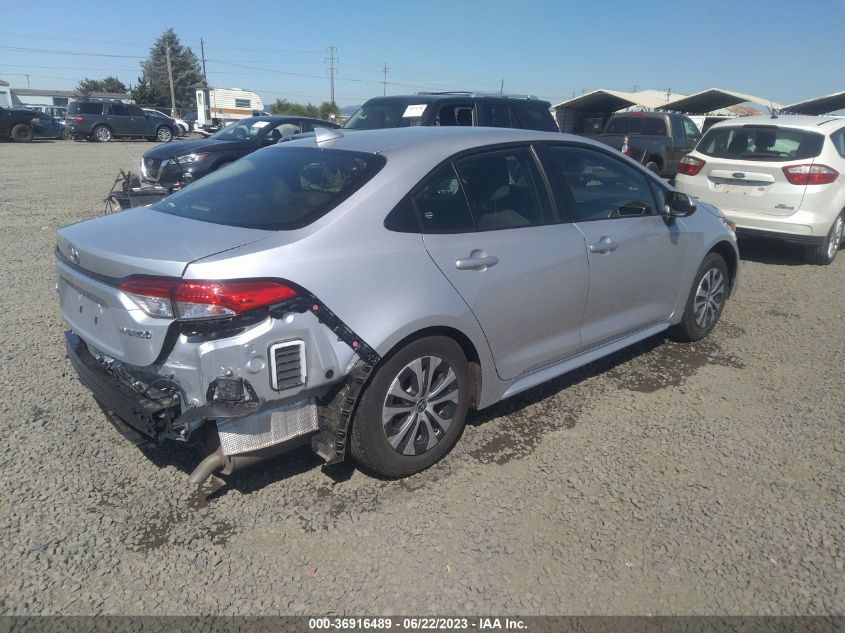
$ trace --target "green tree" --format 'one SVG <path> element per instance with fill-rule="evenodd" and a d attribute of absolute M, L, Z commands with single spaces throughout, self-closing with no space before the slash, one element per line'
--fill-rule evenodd
<path fill-rule="evenodd" d="M 79 82 L 76 88 L 76 92 L 80 95 L 87 98 L 94 92 L 119 93 L 128 93 L 127 87 L 117 77 L 109 76 L 101 80 L 86 78 Z"/>
<path fill-rule="evenodd" d="M 113 93 L 127 93 L 128 91 L 126 85 L 115 76 L 109 76 L 100 81 L 100 92 Z"/>
<path fill-rule="evenodd" d="M 329 102 L 323 102 L 319 107 L 310 103 L 304 104 L 289 101 L 286 99 L 278 99 L 270 107 L 270 112 L 274 114 L 284 115 L 303 116 L 317 118 L 328 119 L 331 114 L 338 114 L 339 110 L 336 104 Z"/>
<path fill-rule="evenodd" d="M 195 94 L 196 88 L 204 84 L 203 76 L 201 72 L 199 60 L 190 48 L 182 45 L 174 31 L 171 27 L 161 35 L 153 44 L 148 58 L 142 65 L 142 80 L 149 83 L 152 87 L 165 97 L 167 105 L 170 105 L 170 92 L 166 58 L 166 49 L 170 49 L 171 64 L 176 102 L 176 106 L 180 108 L 196 108 Z"/>
<path fill-rule="evenodd" d="M 154 86 L 147 80 L 139 76 L 137 85 L 130 90 L 133 100 L 139 105 L 149 107 L 167 107 L 169 104 L 169 92 L 167 96 Z"/>

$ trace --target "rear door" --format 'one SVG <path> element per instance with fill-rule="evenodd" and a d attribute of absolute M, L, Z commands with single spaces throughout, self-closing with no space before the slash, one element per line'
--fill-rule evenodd
<path fill-rule="evenodd" d="M 789 216 L 800 208 L 807 186 L 791 184 L 784 173 L 784 167 L 813 164 L 821 152 L 825 137 L 820 133 L 772 125 L 746 125 L 711 128 L 696 149 L 706 162 L 700 175 L 695 179 L 698 191 L 692 193 L 728 212 L 737 210 L 744 213 Z"/>
<path fill-rule="evenodd" d="M 680 229 L 680 219 L 669 223 L 660 215 L 652 186 L 661 187 L 639 169 L 616 157 L 592 148 L 570 145 L 549 145 L 544 148 L 544 156 L 560 195 L 585 238 L 589 261 L 589 297 L 581 328 L 583 348 L 593 347 L 666 320 L 674 312 L 685 269 L 687 244 Z"/>
<path fill-rule="evenodd" d="M 424 233 L 424 242 L 431 258 L 461 295 L 478 320 L 490 345 L 499 378 L 510 379 L 576 353 L 580 348 L 579 325 L 583 315 L 588 285 L 587 260 L 583 236 L 572 224 L 556 222 L 548 191 L 531 148 L 522 146 L 473 154 L 442 166 L 420 186 L 413 197 Z"/>
<path fill-rule="evenodd" d="M 127 136 L 132 134 L 131 118 L 127 106 L 121 103 L 111 103 L 106 105 L 107 117 L 107 121 L 112 130 L 113 135 L 118 136 Z"/>

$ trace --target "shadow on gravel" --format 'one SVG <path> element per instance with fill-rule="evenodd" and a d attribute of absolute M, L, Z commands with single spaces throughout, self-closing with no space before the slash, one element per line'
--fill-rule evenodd
<path fill-rule="evenodd" d="M 510 420 L 496 429 L 496 434 L 478 447 L 469 451 L 470 455 L 481 462 L 491 461 L 501 464 L 526 456 L 532 452 L 545 434 L 556 430 L 573 428 L 579 420 L 583 409 L 590 404 L 584 400 L 570 399 L 563 405 L 556 403 L 554 410 L 544 409 L 528 414 L 526 409 L 595 376 L 604 375 L 622 388 L 647 393 L 679 385 L 703 366 L 712 365 L 739 368 L 745 366 L 738 358 L 723 353 L 717 342 L 711 337 L 696 343 L 676 343 L 663 334 L 659 334 L 536 387 L 470 416 L 466 424 L 477 427 L 497 418 L 507 416 Z"/>
<path fill-rule="evenodd" d="M 750 261 L 758 263 L 791 266 L 810 266 L 805 257 L 804 250 L 799 246 L 771 240 L 744 237 L 739 239 L 740 258 L 744 261 Z"/>

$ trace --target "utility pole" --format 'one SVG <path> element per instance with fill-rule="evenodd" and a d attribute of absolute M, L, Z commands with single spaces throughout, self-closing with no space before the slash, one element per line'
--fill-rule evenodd
<path fill-rule="evenodd" d="M 171 101 L 171 115 L 175 115 L 176 105 L 175 94 L 172 71 L 170 50 L 170 46 L 168 44 L 166 47 L 166 60 L 169 82 Z"/>
<path fill-rule="evenodd" d="M 383 96 L 386 96 L 387 77 L 388 71 L 388 66 L 385 62 L 383 69 L 384 78 L 383 83 Z"/>
<path fill-rule="evenodd" d="M 25 74 L 27 81 L 27 87 L 29 90 L 30 86 L 30 76 L 29 74 Z"/>
<path fill-rule="evenodd" d="M 201 58 L 204 81 L 206 87 L 208 83 L 207 81 L 206 66 L 206 61 L 204 51 L 204 41 L 201 37 Z"/>
<path fill-rule="evenodd" d="M 500 94 L 503 94 L 503 91 L 504 79 L 501 80 L 500 89 Z"/>
<path fill-rule="evenodd" d="M 328 49 L 328 57 L 324 60 L 330 62 L 330 74 L 331 96 L 330 102 L 334 104 L 335 102 L 335 90 L 334 85 L 336 68 L 335 63 L 339 61 L 336 52 L 337 48 L 331 45 Z"/>

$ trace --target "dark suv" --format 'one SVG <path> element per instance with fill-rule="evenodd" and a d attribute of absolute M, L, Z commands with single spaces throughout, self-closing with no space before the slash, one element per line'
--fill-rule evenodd
<path fill-rule="evenodd" d="M 559 131 L 550 112 L 551 103 L 529 96 L 523 96 L 465 92 L 427 92 L 413 95 L 375 97 L 365 102 L 350 118 L 344 126 L 345 129 L 375 129 L 418 126 L 475 126 L 521 128 L 545 131 Z"/>
<path fill-rule="evenodd" d="M 85 138 L 106 142 L 116 137 L 143 138 L 154 141 L 167 142 L 179 135 L 176 126 L 160 118 L 152 117 L 135 104 L 129 104 L 118 101 L 91 100 L 87 101 L 73 101 L 69 103 L 66 116 L 66 126 L 69 134 L 75 138 Z"/>

